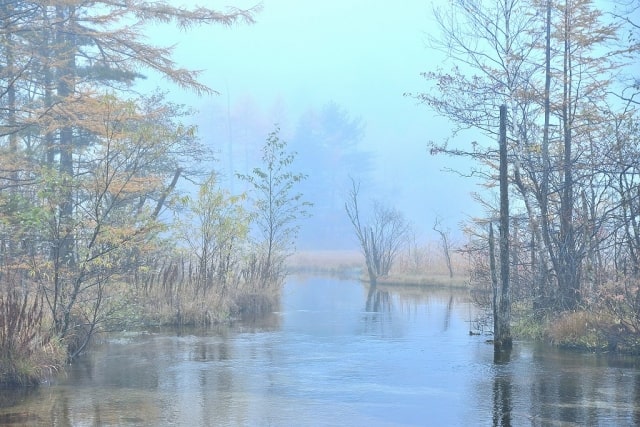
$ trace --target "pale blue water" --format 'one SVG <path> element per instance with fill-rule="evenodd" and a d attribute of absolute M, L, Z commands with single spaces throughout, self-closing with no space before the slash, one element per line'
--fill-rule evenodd
<path fill-rule="evenodd" d="M 469 336 L 469 321 L 473 311 L 464 292 L 444 290 L 421 291 L 380 287 L 370 295 L 367 286 L 355 281 L 322 278 L 292 279 L 285 286 L 280 310 L 258 325 L 243 325 L 206 332 L 125 333 L 111 336 L 76 363 L 56 383 L 20 397 L 13 396 L 15 405 L 0 409 L 0 421 L 14 425 L 102 426 L 342 426 L 633 425 L 640 423 L 640 363 L 638 359 L 574 353 L 517 342 L 509 361 L 498 365 L 493 361 L 493 349 L 484 336 Z"/>

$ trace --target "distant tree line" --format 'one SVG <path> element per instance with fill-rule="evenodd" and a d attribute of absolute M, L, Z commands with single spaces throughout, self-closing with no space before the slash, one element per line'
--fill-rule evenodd
<path fill-rule="evenodd" d="M 308 178 L 301 186 L 301 190 L 314 205 L 314 215 L 308 221 L 308 226 L 301 232 L 300 243 L 314 249 L 341 249 L 353 247 L 350 224 L 344 215 L 343 204 L 345 195 L 349 190 L 349 176 L 359 176 L 369 185 L 372 181 L 372 154 L 362 144 L 365 134 L 365 125 L 360 118 L 350 116 L 347 111 L 334 102 L 330 102 L 318 109 L 310 109 L 301 116 L 291 138 L 291 147 L 299 153 L 299 167 L 308 174 Z"/>

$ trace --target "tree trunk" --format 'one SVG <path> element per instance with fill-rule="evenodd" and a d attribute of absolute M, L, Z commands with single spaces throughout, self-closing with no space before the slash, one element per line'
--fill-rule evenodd
<path fill-rule="evenodd" d="M 549 225 L 548 199 L 549 193 L 550 158 L 549 147 L 550 113 L 551 109 L 550 104 L 551 72 L 551 0 L 547 0 L 546 9 L 545 60 L 544 112 L 543 137 L 541 151 L 542 173 L 539 199 L 541 222 L 540 226 L 542 231 L 541 235 L 542 241 L 538 241 L 540 252 L 539 264 L 541 273 L 537 278 L 537 296 L 533 299 L 543 305 L 546 300 L 547 292 L 547 278 L 545 260 L 542 248 L 546 247 L 551 261 L 554 265 L 554 268 L 558 268 L 551 240 Z"/>
<path fill-rule="evenodd" d="M 563 136 L 563 184 L 561 196 L 560 217 L 560 236 L 559 257 L 560 269 L 558 273 L 559 288 L 562 308 L 571 310 L 577 305 L 579 293 L 578 264 L 573 218 L 574 200 L 573 193 L 574 189 L 572 155 L 572 129 L 573 121 L 571 109 L 573 104 L 572 93 L 572 66 L 571 62 L 572 54 L 570 9 L 568 3 L 565 9 L 564 58 L 564 71 L 562 116 Z"/>
<path fill-rule="evenodd" d="M 495 241 L 493 227 L 493 220 L 489 224 L 489 234 L 488 238 L 489 254 L 489 265 L 492 288 L 492 303 L 493 313 L 494 333 L 494 337 L 498 335 L 496 329 L 499 324 L 498 314 L 499 314 L 498 308 L 499 304 L 499 285 L 496 265 L 495 256 Z"/>
<path fill-rule="evenodd" d="M 175 172 L 172 180 L 168 187 L 163 191 L 157 203 L 152 216 L 155 219 L 157 219 L 161 211 L 164 206 L 166 199 L 171 193 L 175 188 L 183 170 L 182 168 L 178 167 Z"/>
<path fill-rule="evenodd" d="M 59 147 L 60 161 L 59 168 L 64 184 L 64 195 L 59 207 L 60 223 L 59 250 L 59 260 L 65 265 L 71 266 L 75 265 L 74 248 L 73 211 L 74 202 L 73 179 L 73 165 L 74 141 L 73 128 L 69 123 L 64 123 L 59 132 Z M 73 95 L 76 70 L 75 59 L 75 49 L 73 35 L 64 27 L 65 23 L 73 14 L 73 6 L 56 6 L 57 29 L 56 36 L 56 48 L 60 50 L 60 65 L 57 76 L 57 95 L 61 100 Z"/>
<path fill-rule="evenodd" d="M 437 218 L 432 230 L 436 231 L 440 235 L 446 264 L 448 269 L 450 279 L 453 278 L 453 270 L 451 258 L 450 253 L 450 244 L 448 236 L 448 233 L 444 230 L 440 228 L 440 222 Z"/>
<path fill-rule="evenodd" d="M 509 270 L 510 266 L 509 245 L 509 214 L 508 181 L 507 142 L 506 135 L 506 105 L 500 106 L 500 163 L 499 167 L 500 175 L 500 234 L 499 239 L 500 253 L 500 286 L 494 287 L 494 351 L 510 350 L 512 346 L 512 339 L 510 331 L 510 311 L 511 307 L 510 303 Z"/>

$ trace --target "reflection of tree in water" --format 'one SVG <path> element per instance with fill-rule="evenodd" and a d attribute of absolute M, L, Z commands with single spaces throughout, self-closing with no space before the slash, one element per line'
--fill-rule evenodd
<path fill-rule="evenodd" d="M 365 315 L 364 322 L 367 330 L 373 330 L 377 326 L 384 326 L 386 323 L 390 323 L 390 318 L 393 307 L 390 292 L 378 289 L 375 285 L 370 285 L 365 306 Z"/>
<path fill-rule="evenodd" d="M 367 313 L 391 312 L 392 306 L 390 295 L 389 291 L 384 291 L 380 290 L 374 285 L 369 287 L 365 309 Z"/>
<path fill-rule="evenodd" d="M 14 388 L 4 388 L 0 389 L 0 409 L 5 408 L 10 408 L 17 405 L 31 395 L 36 391 L 36 387 L 18 387 Z M 13 413 L 2 413 L 0 416 L 0 425 L 9 424 L 8 420 L 11 420 L 14 415 Z M 21 421 L 17 418 L 21 422 L 25 422 L 29 420 Z"/>
<path fill-rule="evenodd" d="M 19 412 L 9 412 L 0 414 L 0 425 L 36 425 L 40 419 L 38 415 L 34 413 L 26 412 L 23 411 Z M 8 390 L 2 390 L 3 393 Z"/>
<path fill-rule="evenodd" d="M 504 351 L 494 351 L 494 363 L 495 371 L 493 381 L 493 425 L 498 426 L 507 427 L 511 426 L 512 398 L 512 382 L 511 369 L 509 365 L 511 357 L 511 352 L 506 350 Z"/>
<path fill-rule="evenodd" d="M 633 415 L 633 420 L 635 425 L 640 425 L 640 373 L 636 373 L 635 377 L 634 386 L 634 393 L 636 405 L 637 410 L 634 410 Z"/>
<path fill-rule="evenodd" d="M 447 304 L 445 313 L 444 326 L 443 331 L 447 331 L 449 328 L 451 316 L 454 301 L 454 297 L 455 296 L 451 295 Z"/>
<path fill-rule="evenodd" d="M 189 351 L 188 356 L 190 360 L 201 362 L 222 361 L 232 360 L 234 356 L 232 352 L 232 348 L 229 346 L 227 338 L 223 339 L 223 340 L 211 342 L 205 339 L 200 340 L 194 344 L 192 350 Z"/>
<path fill-rule="evenodd" d="M 456 307 L 460 301 L 465 302 L 465 296 L 445 289 L 440 293 L 434 293 L 433 289 L 426 290 L 419 287 L 396 285 L 391 286 L 378 284 L 368 286 L 367 297 L 365 307 L 366 314 L 365 321 L 369 327 L 376 323 L 380 325 L 384 323 L 391 323 L 392 317 L 411 318 L 416 316 L 422 306 L 436 307 L 439 314 L 442 307 L 442 316 L 437 322 L 442 325 L 442 332 L 446 332 L 451 328 Z M 402 322 L 394 322 L 397 333 L 401 327 Z"/>

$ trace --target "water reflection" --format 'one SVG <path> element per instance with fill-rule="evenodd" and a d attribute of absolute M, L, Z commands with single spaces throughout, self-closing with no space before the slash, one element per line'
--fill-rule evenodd
<path fill-rule="evenodd" d="M 377 285 L 371 285 L 370 283 L 365 306 L 365 311 L 369 313 L 375 313 L 383 311 L 390 312 L 392 309 L 390 295 L 388 291 L 378 289 Z"/>
<path fill-rule="evenodd" d="M 483 336 L 469 336 L 469 322 L 474 316 L 465 293 L 448 289 L 426 290 L 414 287 L 370 287 L 359 282 L 308 278 L 303 281 L 290 281 L 285 288 L 279 311 L 263 324 L 243 324 L 206 332 L 190 330 L 112 335 L 71 367 L 58 381 L 21 397 L 5 393 L 4 408 L 0 409 L 0 424 L 27 425 L 200 425 L 356 425 L 379 426 L 465 425 L 636 425 L 640 419 L 637 408 L 640 386 L 638 359 L 573 353 L 517 342 L 510 354 L 496 354 Z"/>
<path fill-rule="evenodd" d="M 494 350 L 494 360 L 495 368 L 492 393 L 493 399 L 493 426 L 511 427 L 512 400 L 512 383 L 511 372 L 509 364 L 511 360 L 511 349 L 499 350 Z"/>
<path fill-rule="evenodd" d="M 389 292 L 378 288 L 377 285 L 369 284 L 363 317 L 364 329 L 364 334 L 374 335 L 383 334 L 392 323 L 392 318 L 391 314 L 393 309 L 392 302 Z M 402 335 L 396 331 L 396 336 Z"/>
<path fill-rule="evenodd" d="M 636 375 L 634 383 L 635 383 L 634 391 L 633 396 L 634 401 L 636 410 L 634 411 L 633 416 L 634 425 L 640 425 L 640 410 L 637 408 L 640 408 L 640 375 Z"/>
<path fill-rule="evenodd" d="M 624 367 L 618 364 L 620 356 L 606 355 L 577 354 L 538 347 L 535 353 L 538 363 L 538 369 L 534 371 L 534 377 L 531 388 L 532 400 L 532 415 L 538 420 L 560 420 L 564 422 L 578 422 L 591 425 L 600 424 L 633 425 L 633 421 L 638 415 L 638 403 L 632 392 L 633 384 L 638 378 L 638 368 Z M 550 366 L 552 370 L 544 369 L 543 363 Z"/>
<path fill-rule="evenodd" d="M 449 328 L 451 317 L 452 310 L 454 302 L 454 297 L 452 293 L 449 298 L 446 309 L 446 313 L 444 321 L 444 326 L 442 330 L 447 331 Z"/>

